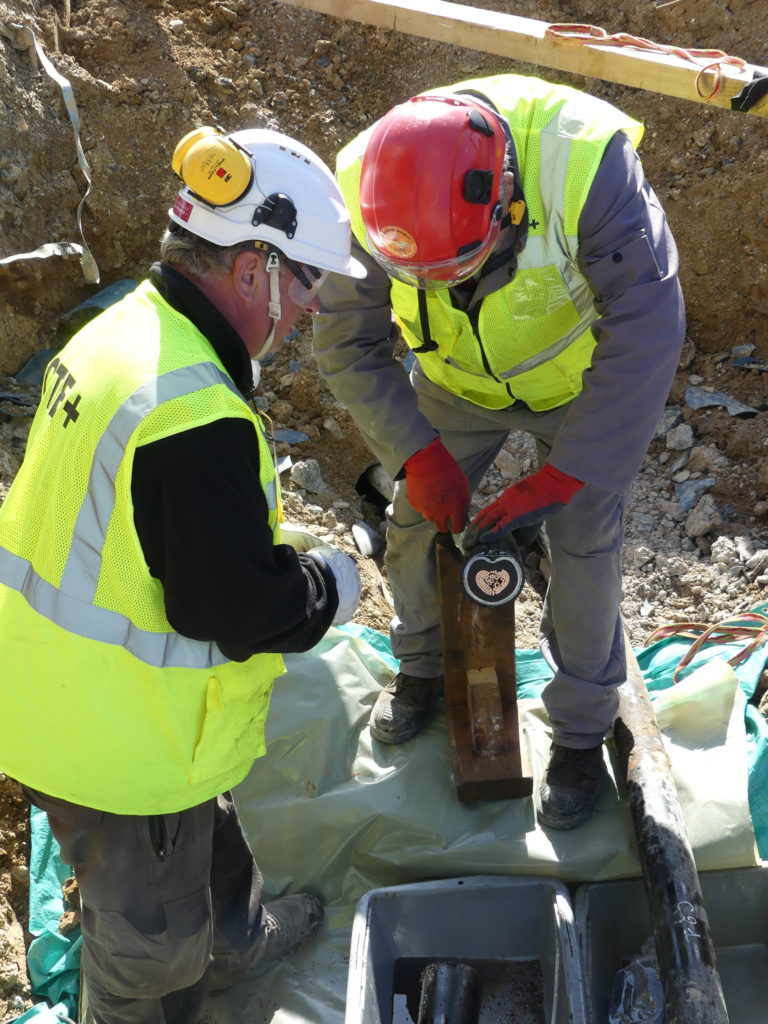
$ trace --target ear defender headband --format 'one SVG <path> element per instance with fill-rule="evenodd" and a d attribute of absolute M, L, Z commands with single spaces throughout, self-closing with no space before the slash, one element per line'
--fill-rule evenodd
<path fill-rule="evenodd" d="M 182 138 L 175 148 L 171 162 L 173 170 L 196 197 L 212 206 L 229 206 L 241 199 L 249 191 L 253 178 L 253 168 L 250 155 L 230 138 L 211 127 L 200 127 L 190 132 Z"/>

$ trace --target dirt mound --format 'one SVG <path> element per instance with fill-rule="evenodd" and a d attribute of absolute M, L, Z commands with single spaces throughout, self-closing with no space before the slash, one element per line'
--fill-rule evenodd
<path fill-rule="evenodd" d="M 627 614 L 640 643 L 644 625 L 701 605 L 698 593 L 722 592 L 706 613 L 716 617 L 727 604 L 756 602 L 765 591 L 758 574 L 732 562 L 730 590 L 708 582 L 725 562 L 711 561 L 710 548 L 719 535 L 749 535 L 745 564 L 764 543 L 768 474 L 764 467 L 768 375 L 768 213 L 763 186 L 768 168 L 768 120 L 531 66 L 304 11 L 273 0 L 237 0 L 201 5 L 194 0 L 15 0 L 12 8 L 0 0 L 0 28 L 20 21 L 31 28 L 60 73 L 70 80 L 80 114 L 80 136 L 93 181 L 82 215 L 85 234 L 101 272 L 100 286 L 86 284 L 77 258 L 54 257 L 0 265 L 0 376 L 13 376 L 39 350 L 54 348 L 61 316 L 112 282 L 146 275 L 174 192 L 168 163 L 180 135 L 200 124 L 274 127 L 305 140 L 332 165 L 335 151 L 390 106 L 423 88 L 504 70 L 535 74 L 592 91 L 646 123 L 642 162 L 666 210 L 678 243 L 689 318 L 689 344 L 670 402 L 693 432 L 685 461 L 665 433 L 655 441 L 638 484 L 636 514 L 629 527 Z M 59 89 L 10 31 L 0 36 L 0 257 L 30 252 L 46 242 L 80 242 L 75 213 L 87 185 L 78 166 L 71 123 Z M 316 459 L 331 498 L 289 486 L 288 512 L 351 550 L 349 524 L 364 518 L 378 531 L 376 508 L 361 505 L 354 483 L 371 458 L 344 410 L 339 408 L 314 373 L 308 336 L 305 332 L 265 370 L 262 390 L 277 430 L 301 431 L 308 439 L 279 441 L 278 456 Z M 476 6 L 554 22 L 586 22 L 680 46 L 717 47 L 757 65 L 768 65 L 768 7 L 760 0 L 678 0 L 657 6 L 650 0 L 476 0 Z M 0 1013 L 15 1014 L 28 996 L 17 970 L 23 951 L 25 824 L 17 791 L 8 782 L 0 787 L 0 912 L 11 923 L 0 958 Z M 23 455 L 28 420 L 0 402 L 0 500 Z M 362 622 L 384 630 L 390 613 L 379 562 L 366 558 Z M 679 495 L 709 477 L 719 516 L 700 534 L 686 532 L 688 510 Z M 721 392 L 753 409 L 733 416 L 725 406 L 695 406 L 690 388 Z M 523 599 L 518 617 L 522 647 L 535 641 L 538 596 Z M 687 573 L 669 568 L 681 554 L 694 560 Z M 497 471 L 484 489 L 484 500 L 504 482 Z M 13 393 L 14 381 L 0 381 L 0 392 Z"/>

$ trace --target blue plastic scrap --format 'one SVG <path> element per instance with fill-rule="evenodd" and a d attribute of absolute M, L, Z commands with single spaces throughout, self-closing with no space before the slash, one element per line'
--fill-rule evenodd
<path fill-rule="evenodd" d="M 20 1017 L 16 1019 L 15 1024 L 24 1024 L 24 1022 L 35 1020 L 35 1024 L 74 1024 L 73 1019 L 69 1015 L 65 1003 L 60 1003 L 52 1007 L 42 1003 L 36 1005 L 26 1012 Z"/>
<path fill-rule="evenodd" d="M 62 884 L 72 873 L 71 869 L 62 863 L 57 842 L 50 831 L 47 816 L 37 808 L 32 807 L 30 813 L 31 850 L 30 863 L 29 930 L 34 937 L 28 951 L 28 966 L 33 995 L 43 998 L 51 1005 L 63 1004 L 68 1015 L 76 1018 L 79 995 L 80 951 L 82 940 L 79 928 L 64 935 L 57 929 L 64 907 Z"/>
<path fill-rule="evenodd" d="M 304 442 L 309 440 L 309 435 L 299 430 L 287 429 L 278 429 L 274 431 L 274 440 L 281 442 L 285 442 L 289 444 L 295 444 Z"/>
<path fill-rule="evenodd" d="M 727 395 L 720 391 L 709 391 L 701 387 L 691 386 L 686 389 L 685 396 L 686 403 L 693 410 L 714 406 L 724 406 L 731 416 L 746 415 L 753 416 L 757 415 L 758 410 Z"/>

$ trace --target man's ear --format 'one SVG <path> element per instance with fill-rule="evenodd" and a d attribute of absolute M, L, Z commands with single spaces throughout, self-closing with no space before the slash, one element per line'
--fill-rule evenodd
<path fill-rule="evenodd" d="M 254 249 L 246 249 L 238 254 L 234 262 L 231 273 L 233 286 L 238 297 L 245 302 L 251 302 L 258 296 L 264 280 L 264 254 Z"/>

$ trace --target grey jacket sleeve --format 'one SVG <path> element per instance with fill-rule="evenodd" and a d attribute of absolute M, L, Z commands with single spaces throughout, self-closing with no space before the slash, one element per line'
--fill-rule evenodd
<path fill-rule="evenodd" d="M 583 392 L 573 400 L 548 459 L 556 468 L 577 478 L 618 493 L 626 491 L 639 468 L 662 413 L 678 364 L 685 331 L 684 305 L 678 279 L 677 250 L 659 202 L 645 179 L 640 160 L 623 134 L 618 134 L 609 144 L 581 216 L 579 228 L 579 266 L 591 286 L 600 318 L 593 327 L 597 341 L 591 368 L 585 373 Z"/>
<path fill-rule="evenodd" d="M 321 304 L 334 312 L 313 315 L 314 349 L 319 370 L 337 399 L 351 414 L 368 444 L 391 476 L 397 476 L 408 457 L 431 442 L 436 432 L 418 409 L 417 399 L 401 362 L 394 357 L 396 339 L 391 311 L 389 278 L 368 253 L 354 242 L 354 255 L 367 267 L 368 275 L 363 281 L 332 274 L 324 285 L 320 296 Z"/>

